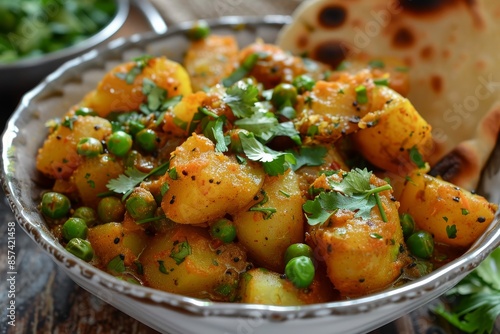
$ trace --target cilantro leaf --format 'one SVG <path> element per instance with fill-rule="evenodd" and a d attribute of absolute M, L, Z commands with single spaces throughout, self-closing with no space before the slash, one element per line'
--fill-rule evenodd
<path fill-rule="evenodd" d="M 147 103 L 141 106 L 141 111 L 147 114 L 152 113 L 150 112 L 158 111 L 162 105 L 167 95 L 167 91 L 164 89 L 158 86 L 150 79 L 144 77 L 143 84 L 142 93 L 147 96 Z"/>
<path fill-rule="evenodd" d="M 320 166 L 324 163 L 324 159 L 327 153 L 326 147 L 322 146 L 302 146 L 299 151 L 291 150 L 287 151 L 294 155 L 296 160 L 296 164 L 292 165 L 292 169 L 295 171 L 299 169 L 304 166 Z"/>
<path fill-rule="evenodd" d="M 425 168 L 426 164 L 421 154 L 418 150 L 416 146 L 413 146 L 409 151 L 409 156 L 412 162 L 419 168 Z"/>
<path fill-rule="evenodd" d="M 282 174 L 289 168 L 289 164 L 295 164 L 296 162 L 295 158 L 292 154 L 285 152 L 281 152 L 275 151 L 265 146 L 256 139 L 253 133 L 247 133 L 240 132 L 239 136 L 244 152 L 250 160 L 255 161 L 262 162 L 265 171 L 268 175 L 275 176 Z"/>
<path fill-rule="evenodd" d="M 500 313 L 500 248 L 497 248 L 473 271 L 446 294 L 449 296 L 454 296 L 458 298 L 458 303 L 452 306 L 450 311 L 446 310 L 442 305 L 433 310 L 437 314 L 441 316 L 454 326 L 463 331 L 469 333 L 492 333 L 495 322 Z"/>
<path fill-rule="evenodd" d="M 108 189 L 109 189 L 117 193 L 121 193 L 123 194 L 127 193 L 131 189 L 132 189 L 146 178 L 147 174 L 139 171 L 135 168 L 127 168 L 124 173 L 118 176 L 118 178 L 110 180 L 107 185 Z"/>
<path fill-rule="evenodd" d="M 240 80 L 246 77 L 250 73 L 257 62 L 262 55 L 258 53 L 254 53 L 249 55 L 242 63 L 240 67 L 239 67 L 228 77 L 222 80 L 223 87 L 229 87 L 233 85 Z"/>
<path fill-rule="evenodd" d="M 130 69 L 128 73 L 116 73 L 115 75 L 119 78 L 126 81 L 127 84 L 133 84 L 137 76 L 142 73 L 143 69 L 148 65 L 149 60 L 150 60 L 154 57 L 147 55 L 143 55 L 145 56 L 138 57 L 133 59 L 135 63 L 135 66 Z"/>
<path fill-rule="evenodd" d="M 325 222 L 324 218 L 329 216 L 339 209 L 345 209 L 355 212 L 355 215 L 364 219 L 370 218 L 372 208 L 378 206 L 382 220 L 387 221 L 383 207 L 378 196 L 379 192 L 392 189 L 389 184 L 374 188 L 370 183 L 370 178 L 372 173 L 366 170 L 355 169 L 344 175 L 341 182 L 329 182 L 333 191 L 327 192 L 322 192 L 311 202 L 318 201 L 320 205 L 308 202 L 303 207 L 304 211 L 309 214 L 307 217 L 308 223 L 312 225 Z"/>
<path fill-rule="evenodd" d="M 259 91 L 257 87 L 253 85 L 234 85 L 227 89 L 226 94 L 227 94 L 223 99 L 224 102 L 231 107 L 231 109 L 234 115 L 239 118 L 250 117 L 253 113 L 252 109 L 254 105 L 258 100 Z"/>
<path fill-rule="evenodd" d="M 362 170 L 358 168 L 351 171 L 344 176 L 344 177 L 341 183 L 331 182 L 330 185 L 335 191 L 338 191 L 350 196 L 354 194 L 361 194 L 367 191 L 371 190 L 370 180 L 372 173 L 367 170 L 366 168 Z"/>
<path fill-rule="evenodd" d="M 215 148 L 217 152 L 224 152 L 228 151 L 228 147 L 224 136 L 223 129 L 224 123 L 224 119 L 225 118 L 221 117 L 215 121 L 215 125 L 212 128 L 213 135 L 215 140 L 216 146 Z"/>
<path fill-rule="evenodd" d="M 168 170 L 169 166 L 169 160 L 167 162 L 155 168 L 148 173 L 141 172 L 135 168 L 127 168 L 124 173 L 120 175 L 116 178 L 110 180 L 107 184 L 107 188 L 112 191 L 123 194 L 122 201 L 133 191 L 133 189 L 137 186 L 143 181 L 147 178 L 151 176 L 162 175 Z"/>

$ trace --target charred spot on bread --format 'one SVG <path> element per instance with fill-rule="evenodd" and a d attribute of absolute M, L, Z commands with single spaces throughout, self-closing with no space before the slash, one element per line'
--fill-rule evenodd
<path fill-rule="evenodd" d="M 346 20 L 347 16 L 347 10 L 343 6 L 337 5 L 329 5 L 322 8 L 319 12 L 318 16 L 318 20 L 319 24 L 326 28 L 336 28 L 342 26 Z"/>

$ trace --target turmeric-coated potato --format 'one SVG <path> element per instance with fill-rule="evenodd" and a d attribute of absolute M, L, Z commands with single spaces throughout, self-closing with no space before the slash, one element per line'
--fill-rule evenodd
<path fill-rule="evenodd" d="M 433 235 L 436 242 L 458 247 L 468 247 L 485 231 L 494 218 L 497 206 L 489 202 L 483 197 L 469 192 L 450 183 L 423 173 L 416 172 L 410 175 L 403 187 L 399 199 L 401 204 L 400 213 L 409 213 L 413 217 L 418 228 L 429 232 Z"/>
<path fill-rule="evenodd" d="M 170 172 L 165 175 L 163 181 L 169 184 L 169 190 L 164 194 L 161 205 L 167 217 L 177 223 L 182 224 L 200 224 L 238 212 L 248 204 L 258 192 L 264 180 L 264 172 L 262 167 L 251 164 L 239 164 L 235 159 L 215 151 L 215 145 L 206 137 L 194 134 L 174 151 L 170 166 Z"/>
<path fill-rule="evenodd" d="M 129 266 L 133 265 L 140 253 L 143 251 L 147 244 L 148 238 L 145 233 L 141 230 L 131 232 L 126 230 L 121 223 L 115 223 L 113 222 L 95 226 L 89 229 L 88 235 L 88 239 L 91 244 L 97 258 L 101 266 L 106 267 L 111 260 L 118 256 L 123 256 L 124 265 Z"/>
<path fill-rule="evenodd" d="M 430 125 L 423 119 L 408 100 L 389 88 L 382 86 L 377 86 L 374 90 L 374 105 L 382 106 L 362 118 L 358 126 L 362 129 L 353 134 L 354 143 L 364 157 L 374 165 L 387 171 L 403 176 L 419 167 L 416 163 L 424 163 L 432 152 L 433 144 Z"/>
<path fill-rule="evenodd" d="M 107 184 L 110 180 L 118 177 L 124 170 L 123 165 L 112 156 L 108 154 L 104 154 L 97 157 L 84 160 L 72 175 L 71 180 L 76 187 L 80 199 L 83 205 L 95 208 L 100 200 L 98 194 L 108 192 Z"/>
<path fill-rule="evenodd" d="M 249 257 L 256 264 L 280 272 L 284 271 L 284 254 L 288 246 L 294 243 L 303 242 L 304 236 L 304 216 L 302 210 L 303 199 L 301 195 L 298 176 L 291 170 L 285 174 L 275 177 L 267 176 L 261 191 L 252 203 L 233 217 L 239 243 L 243 245 L 248 251 Z"/>
<path fill-rule="evenodd" d="M 179 95 L 189 95 L 192 91 L 189 77 L 185 69 L 179 64 L 164 57 L 150 58 L 145 67 L 140 69 L 136 76 L 131 76 L 132 80 L 128 83 L 126 75 L 137 68 L 136 62 L 127 62 L 116 67 L 106 74 L 95 90 L 88 94 L 82 102 L 82 106 L 90 108 L 97 112 L 102 117 L 106 117 L 110 112 L 117 111 L 130 111 L 139 110 L 140 105 L 145 102 L 146 98 L 143 92 L 143 79 L 147 78 L 153 81 L 157 86 L 166 90 L 168 98 Z"/>
<path fill-rule="evenodd" d="M 196 92 L 212 87 L 231 74 L 237 66 L 238 62 L 238 47 L 236 39 L 232 36 L 209 35 L 208 37 L 194 42 L 189 46 L 184 61 L 185 68 L 190 76 L 193 91 Z"/>
<path fill-rule="evenodd" d="M 242 274 L 238 291 L 239 301 L 243 303 L 285 306 L 301 305 L 327 302 L 332 300 L 336 297 L 331 282 L 328 281 L 323 271 L 317 272 L 311 285 L 306 289 L 299 289 L 282 275 L 276 272 L 263 268 L 254 268 Z"/>
<path fill-rule="evenodd" d="M 376 205 L 371 209 L 370 218 L 357 217 L 355 212 L 345 209 L 336 210 L 325 223 L 311 226 L 309 232 L 315 250 L 324 260 L 329 278 L 341 295 L 345 297 L 355 297 L 379 291 L 390 286 L 400 274 L 401 269 L 407 260 L 398 211 L 398 203 L 391 200 L 391 193 L 388 189 L 379 193 L 380 198 L 387 219 L 384 223 L 379 210 Z M 369 183 L 376 187 L 383 186 L 386 182 L 372 175 Z"/>
<path fill-rule="evenodd" d="M 48 176 L 58 179 L 65 179 L 70 177 L 73 172 L 84 159 L 77 153 L 77 145 L 80 139 L 84 137 L 92 137 L 98 140 L 102 140 L 111 133 L 111 126 L 110 122 L 100 117 L 88 116 L 87 117 L 79 116 L 78 117 L 66 119 L 56 127 L 46 140 L 42 148 L 39 149 L 37 157 L 36 166 L 38 170 Z"/>
<path fill-rule="evenodd" d="M 245 270 L 247 266 L 245 252 L 239 247 L 233 243 L 229 244 L 215 244 L 205 228 L 182 225 L 177 225 L 164 234 L 156 234 L 139 258 L 144 270 L 144 277 L 148 286 L 165 291 L 200 298 L 209 298 L 213 300 L 228 301 L 234 298 L 239 278 L 239 274 Z"/>

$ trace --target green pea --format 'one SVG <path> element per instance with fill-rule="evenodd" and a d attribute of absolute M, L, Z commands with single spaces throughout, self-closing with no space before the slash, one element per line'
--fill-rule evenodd
<path fill-rule="evenodd" d="M 121 200 L 113 196 L 109 196 L 101 199 L 98 204 L 97 210 L 97 214 L 100 220 L 105 223 L 114 222 L 118 222 L 123 221 L 125 212 L 125 207 Z"/>
<path fill-rule="evenodd" d="M 129 133 L 133 136 L 134 136 L 139 132 L 145 128 L 144 124 L 143 124 L 140 122 L 135 120 L 131 120 L 128 124 L 129 129 Z"/>
<path fill-rule="evenodd" d="M 85 137 L 80 139 L 77 145 L 77 153 L 80 155 L 88 157 L 93 157 L 98 156 L 98 155 L 103 153 L 103 147 L 102 142 L 92 137 Z"/>
<path fill-rule="evenodd" d="M 413 218 L 410 214 L 406 213 L 404 213 L 400 215 L 400 222 L 402 229 L 405 240 L 406 239 L 414 232 L 415 228 L 415 223 Z"/>
<path fill-rule="evenodd" d="M 307 91 L 311 91 L 317 82 L 310 77 L 311 76 L 305 75 L 299 75 L 293 79 L 292 84 L 297 90 L 299 94 L 302 94 Z"/>
<path fill-rule="evenodd" d="M 157 146 L 157 136 L 154 130 L 150 129 L 143 129 L 136 134 L 135 140 L 139 146 L 139 147 L 148 152 L 151 152 L 155 150 Z"/>
<path fill-rule="evenodd" d="M 285 274 L 288 279 L 298 288 L 306 288 L 310 286 L 314 278 L 315 274 L 315 270 L 314 265 L 310 257 L 304 256 L 299 256 L 291 259 L 286 265 L 285 270 Z"/>
<path fill-rule="evenodd" d="M 130 168 L 134 167 L 139 164 L 141 157 L 141 156 L 139 152 L 135 150 L 131 150 L 126 156 L 124 163 L 126 168 Z"/>
<path fill-rule="evenodd" d="M 65 222 L 62 227 L 62 232 L 64 239 L 68 241 L 74 238 L 79 238 L 83 239 L 87 238 L 88 228 L 84 219 L 72 217 Z"/>
<path fill-rule="evenodd" d="M 148 191 L 142 188 L 136 188 L 128 198 L 125 205 L 126 209 L 130 216 L 136 220 L 136 221 L 154 217 L 157 207 L 156 201 L 153 195 Z"/>
<path fill-rule="evenodd" d="M 274 88 L 272 97 L 271 101 L 278 110 L 287 105 L 293 106 L 297 100 L 297 89 L 293 85 L 286 83 L 281 83 Z"/>
<path fill-rule="evenodd" d="M 302 243 L 296 243 L 291 245 L 286 249 L 284 257 L 285 261 L 285 264 L 289 262 L 292 259 L 296 257 L 302 256 L 306 256 L 312 259 L 314 258 L 313 250 L 312 249 L 309 245 Z"/>
<path fill-rule="evenodd" d="M 59 219 L 64 217 L 68 214 L 71 207 L 70 200 L 65 195 L 55 192 L 48 192 L 43 195 L 42 199 L 41 210 L 44 215 L 50 218 L 55 219 Z"/>
<path fill-rule="evenodd" d="M 230 220 L 226 219 L 221 219 L 216 222 L 210 226 L 210 234 L 215 238 L 220 240 L 225 243 L 229 243 L 233 241 L 236 237 L 236 229 L 234 225 Z"/>
<path fill-rule="evenodd" d="M 72 254 L 85 261 L 88 262 L 92 259 L 94 255 L 94 251 L 90 243 L 86 240 L 84 240 L 80 238 L 73 238 L 68 242 L 66 246 L 66 250 Z"/>
<path fill-rule="evenodd" d="M 211 32 L 210 27 L 207 22 L 203 20 L 198 20 L 191 28 L 187 33 L 187 36 L 190 40 L 195 41 L 199 40 L 204 39 L 209 36 Z"/>
<path fill-rule="evenodd" d="M 107 141 L 107 145 L 109 152 L 115 155 L 120 157 L 125 155 L 132 147 L 133 141 L 131 136 L 125 132 L 120 130 L 115 132 L 109 136 Z"/>
<path fill-rule="evenodd" d="M 429 232 L 420 230 L 422 231 L 413 232 L 407 240 L 407 246 L 409 250 L 412 254 L 416 256 L 424 259 L 428 259 L 432 256 L 434 249 L 434 241 L 432 236 Z"/>
<path fill-rule="evenodd" d="M 75 111 L 75 115 L 80 116 L 98 116 L 98 113 L 93 110 L 94 109 L 83 107 L 81 107 Z"/>
<path fill-rule="evenodd" d="M 88 227 L 90 227 L 94 225 L 97 220 L 97 215 L 95 211 L 95 210 L 89 207 L 80 207 L 75 210 L 75 211 L 72 216 L 72 217 L 79 218 L 83 219 Z"/>

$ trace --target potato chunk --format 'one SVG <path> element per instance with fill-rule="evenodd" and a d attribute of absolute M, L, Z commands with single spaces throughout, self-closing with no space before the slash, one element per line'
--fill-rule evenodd
<path fill-rule="evenodd" d="M 111 179 L 116 178 L 123 173 L 124 169 L 122 164 L 114 159 L 110 154 L 103 154 L 98 157 L 87 159 L 76 169 L 71 178 L 72 183 L 76 186 L 77 191 L 81 201 L 84 205 L 96 208 L 100 199 L 97 195 L 108 191 L 107 184 Z"/>
<path fill-rule="evenodd" d="M 99 117 L 87 116 L 88 117 L 79 116 L 73 119 L 69 119 L 63 124 L 58 125 L 45 141 L 43 147 L 39 149 L 36 164 L 38 170 L 44 174 L 53 178 L 60 179 L 64 179 L 69 178 L 77 167 L 82 163 L 83 159 L 77 152 L 77 145 L 80 139 L 84 137 L 92 137 L 98 140 L 102 140 L 111 133 L 111 125 L 109 121 Z"/>
<path fill-rule="evenodd" d="M 484 232 L 492 221 L 498 208 L 495 204 L 490 203 L 483 197 L 469 192 L 450 183 L 423 173 L 416 172 L 412 174 L 403 186 L 399 200 L 401 204 L 400 212 L 412 215 L 418 228 L 429 232 L 433 235 L 436 242 L 458 247 L 468 247 Z"/>
<path fill-rule="evenodd" d="M 106 74 L 96 89 L 87 95 L 82 102 L 82 106 L 90 108 L 97 112 L 102 117 L 106 117 L 111 111 L 129 111 L 138 110 L 141 104 L 144 103 L 146 98 L 142 91 L 144 78 L 150 79 L 158 86 L 166 90 L 169 97 L 180 95 L 189 95 L 192 91 L 189 76 L 184 68 L 179 64 L 164 57 L 150 59 L 140 73 L 134 78 L 132 83 L 128 83 L 127 79 L 121 78 L 137 66 L 135 62 L 129 62 L 116 67 Z"/>
<path fill-rule="evenodd" d="M 105 223 L 107 224 L 98 225 L 89 229 L 88 235 L 88 239 L 94 250 L 100 264 L 104 267 L 114 258 L 121 255 L 123 256 L 124 264 L 128 266 L 132 265 L 139 255 L 147 245 L 148 238 L 142 230 L 132 231 L 127 231 L 121 223 Z"/>
<path fill-rule="evenodd" d="M 430 125 L 423 119 L 408 100 L 389 88 L 378 85 L 374 91 L 374 96 L 378 100 L 377 105 L 382 104 L 382 108 L 368 114 L 358 123 L 361 130 L 355 133 L 352 138 L 362 155 L 375 166 L 402 176 L 418 168 L 410 154 L 417 152 L 422 156 L 424 162 L 432 152 L 433 144 Z"/>
<path fill-rule="evenodd" d="M 163 180 L 169 184 L 169 189 L 163 197 L 161 206 L 168 218 L 179 224 L 198 224 L 207 222 L 239 211 L 249 203 L 259 190 L 264 180 L 264 172 L 261 167 L 249 164 L 245 165 L 238 164 L 236 160 L 216 151 L 213 143 L 206 137 L 194 134 L 174 151 L 169 170 L 175 170 L 175 176 L 173 180 L 168 172 Z"/>
<path fill-rule="evenodd" d="M 288 280 L 284 278 L 278 273 L 262 268 L 254 268 L 243 274 L 238 291 L 239 301 L 243 303 L 271 305 L 286 306 L 303 305 L 308 304 L 328 302 L 335 298 L 335 293 L 331 284 L 326 277 L 323 271 L 316 273 L 315 279 L 307 289 L 298 289 Z"/>
<path fill-rule="evenodd" d="M 144 270 L 144 276 L 148 286 L 170 292 L 200 298 L 209 298 L 216 300 L 228 301 L 234 297 L 239 278 L 239 274 L 245 270 L 247 266 L 245 251 L 233 243 L 214 247 L 211 239 L 206 229 L 198 227 L 183 225 L 177 225 L 164 234 L 157 234 L 151 241 L 140 257 Z"/>
<path fill-rule="evenodd" d="M 357 217 L 354 212 L 346 209 L 340 209 L 333 213 L 327 222 L 310 227 L 310 236 L 315 250 L 325 261 L 328 276 L 335 287 L 345 297 L 356 297 L 379 291 L 390 286 L 400 274 L 401 269 L 407 260 L 402 231 L 400 224 L 398 210 L 398 203 L 391 200 L 391 192 L 387 190 L 379 193 L 380 198 L 388 221 L 384 222 L 377 207 L 372 208 L 369 219 Z M 370 180 L 371 184 L 377 187 L 387 183 L 373 175 Z"/>
<path fill-rule="evenodd" d="M 192 88 L 194 92 L 202 90 L 213 86 L 218 83 L 223 79 L 231 74 L 236 67 L 238 62 L 238 47 L 236 39 L 232 36 L 226 36 L 210 35 L 208 37 L 192 43 L 187 51 L 184 61 L 185 67 L 191 79 Z"/>
<path fill-rule="evenodd" d="M 249 256 L 256 264 L 278 272 L 284 272 L 284 254 L 288 246 L 294 243 L 302 242 L 304 238 L 304 218 L 302 210 L 303 199 L 301 195 L 298 176 L 291 170 L 285 174 L 275 177 L 268 176 L 263 184 L 261 192 L 251 204 L 251 208 L 247 207 L 233 217 L 239 242 L 247 249 Z"/>

